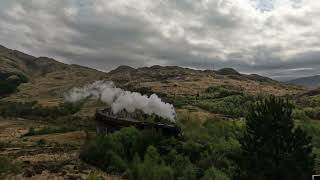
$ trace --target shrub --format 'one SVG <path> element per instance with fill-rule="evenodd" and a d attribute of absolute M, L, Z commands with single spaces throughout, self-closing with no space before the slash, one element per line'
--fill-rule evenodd
<path fill-rule="evenodd" d="M 87 176 L 87 180 L 100 180 L 101 178 L 95 174 L 94 173 L 90 173 L 88 177 Z"/>
<path fill-rule="evenodd" d="M 83 161 L 96 166 L 108 172 L 123 174 L 128 179 L 200 179 L 204 176 L 206 171 L 214 164 L 216 168 L 227 173 L 232 177 L 236 177 L 239 169 L 234 160 L 240 152 L 240 145 L 236 138 L 242 133 L 243 127 L 243 123 L 212 119 L 203 124 L 196 121 L 183 121 L 183 127 L 185 134 L 183 141 L 173 137 L 170 138 L 162 136 L 161 132 L 154 130 L 148 130 L 140 131 L 133 127 L 125 128 L 111 134 L 107 134 L 103 136 L 98 136 L 88 142 L 79 156 Z"/>
<path fill-rule="evenodd" d="M 40 139 L 35 143 L 39 146 L 41 146 L 46 144 L 46 140 L 41 138 L 42 139 Z"/>
<path fill-rule="evenodd" d="M 136 128 L 128 127 L 129 128 L 124 128 L 120 131 L 115 133 L 104 136 L 98 136 L 88 144 L 86 146 L 82 152 L 81 151 L 80 158 L 84 161 L 97 166 L 106 171 L 111 172 L 118 172 L 122 173 L 127 167 L 128 162 L 132 160 L 134 153 L 139 151 L 138 140 L 141 136 L 140 132 Z"/>
<path fill-rule="evenodd" d="M 71 127 L 67 125 L 67 126 L 62 127 L 48 126 L 47 126 L 43 128 L 41 128 L 37 130 L 36 131 L 33 127 L 29 128 L 29 131 L 24 135 L 22 136 L 29 136 L 40 135 L 56 133 L 63 133 L 78 130 L 74 127 Z"/>
<path fill-rule="evenodd" d="M 7 95 L 16 91 L 18 86 L 22 83 L 25 83 L 29 80 L 28 79 L 26 76 L 19 74 L 5 73 L 1 73 L 0 71 L 0 97 L 3 96 Z"/>
<path fill-rule="evenodd" d="M 170 96 L 169 103 L 171 103 L 177 108 L 178 108 L 188 105 L 192 105 L 198 100 L 196 96 L 172 96 L 171 98 Z"/>
<path fill-rule="evenodd" d="M 1 150 L 10 146 L 10 144 L 6 142 L 0 141 L 0 150 Z"/>
<path fill-rule="evenodd" d="M 320 123 L 315 121 L 305 121 L 307 122 L 300 123 L 299 126 L 301 128 L 306 132 L 308 133 L 308 135 L 312 136 L 312 143 L 315 148 L 320 148 Z"/>
<path fill-rule="evenodd" d="M 165 157 L 166 161 L 167 164 L 171 166 L 174 174 L 174 177 L 178 179 L 188 179 L 193 180 L 191 179 L 196 179 L 196 171 L 194 166 L 191 162 L 188 157 L 182 155 L 177 153 L 175 150 L 171 150 L 169 154 Z"/>
<path fill-rule="evenodd" d="M 320 119 L 320 107 L 314 107 L 316 108 L 308 107 L 303 109 L 305 110 L 304 111 L 307 116 L 312 119 Z"/>
<path fill-rule="evenodd" d="M 133 164 L 133 166 L 131 172 L 132 173 L 127 176 L 132 178 L 136 175 L 137 179 L 152 180 L 173 180 L 173 173 L 172 169 L 168 166 L 165 165 L 160 155 L 157 151 L 157 149 L 153 146 L 149 146 L 144 157 L 144 161 L 140 163 L 139 162 L 139 158 L 137 157 Z"/>
<path fill-rule="evenodd" d="M 243 92 L 239 89 L 235 87 L 231 86 L 230 87 L 228 86 L 221 86 L 215 87 L 217 86 L 211 86 L 206 89 L 206 93 L 209 94 L 213 95 L 214 98 L 221 98 L 229 96 L 238 95 L 243 95 Z"/>
<path fill-rule="evenodd" d="M 0 156 L 0 179 L 4 178 L 4 176 L 10 173 L 12 173 L 17 174 L 21 169 L 22 168 L 21 163 L 17 162 L 15 162 L 11 159 L 7 157 Z"/>
<path fill-rule="evenodd" d="M 0 116 L 9 117 L 32 117 L 49 118 L 54 119 L 58 117 L 70 115 L 75 113 L 79 111 L 82 105 L 81 103 L 63 103 L 58 106 L 50 107 L 44 107 L 40 105 L 35 101 L 31 102 L 0 102 Z"/>
<path fill-rule="evenodd" d="M 247 118 L 246 131 L 240 141 L 243 153 L 244 162 L 247 173 L 247 179 L 272 179 L 276 180 L 289 179 L 307 179 L 312 175 L 314 166 L 314 157 L 312 154 L 312 149 L 311 138 L 300 128 L 295 128 L 295 127 L 292 117 L 292 109 L 293 107 L 288 100 L 284 100 L 272 96 L 257 103 L 256 107 L 252 108 Z"/>
<path fill-rule="evenodd" d="M 205 172 L 204 178 L 203 176 L 202 180 L 230 180 L 230 178 L 224 173 L 220 171 L 213 167 L 209 169 Z"/>
<path fill-rule="evenodd" d="M 108 162 L 105 162 L 104 159 L 105 154 L 106 156 L 106 152 L 108 149 L 112 149 L 115 145 L 110 136 L 98 136 L 87 144 L 82 151 L 80 155 L 80 158 L 86 162 L 88 163 L 96 166 L 99 167 L 104 170 L 107 170 L 108 164 Z"/>
<path fill-rule="evenodd" d="M 310 119 L 309 115 L 308 117 L 305 111 L 298 109 L 294 109 L 292 113 L 292 115 L 293 119 L 298 120 L 302 120 L 302 121 L 306 120 L 310 120 Z"/>
<path fill-rule="evenodd" d="M 124 158 L 120 157 L 121 156 L 117 153 L 111 150 L 107 150 L 103 157 L 103 161 L 105 162 L 105 167 L 108 172 L 124 172 L 127 168 L 127 163 Z"/>
<path fill-rule="evenodd" d="M 130 160 L 138 150 L 139 148 L 139 140 L 140 140 L 142 135 L 140 131 L 139 131 L 135 128 L 123 128 L 121 131 L 117 132 L 114 133 L 113 136 L 114 141 L 118 142 L 122 147 L 121 148 L 123 152 L 120 153 L 124 153 L 121 155 L 124 155 L 125 159 Z"/>
<path fill-rule="evenodd" d="M 197 106 L 204 109 L 214 113 L 225 114 L 223 115 L 228 115 L 235 118 L 240 117 L 244 117 L 247 113 L 248 109 L 251 105 L 253 101 L 253 97 L 248 96 L 234 95 L 233 96 L 229 96 L 224 98 L 212 100 L 202 101 L 198 102 Z"/>

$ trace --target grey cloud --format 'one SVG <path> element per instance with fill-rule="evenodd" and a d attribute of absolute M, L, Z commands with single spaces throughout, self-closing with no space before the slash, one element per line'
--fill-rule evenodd
<path fill-rule="evenodd" d="M 319 17 L 320 3 L 310 1 L 297 1 L 299 7 L 295 7 L 300 14 L 292 13 L 293 9 L 284 12 L 277 9 L 276 5 L 268 5 L 268 13 L 253 9 L 249 11 L 251 0 L 242 1 L 220 0 L 202 1 L 184 0 L 146 1 L 123 1 L 113 0 L 109 1 L 99 0 L 92 1 L 60 0 L 55 1 L 41 0 L 24 1 L 12 0 L 3 0 L 0 4 L 0 43 L 11 48 L 18 49 L 37 56 L 49 56 L 68 63 L 80 64 L 107 71 L 124 64 L 136 67 L 156 64 L 165 65 L 176 65 L 201 69 L 212 68 L 213 63 L 217 68 L 232 67 L 242 72 L 263 74 L 278 79 L 287 79 L 295 77 L 317 74 L 320 72 L 320 50 L 319 23 L 311 20 Z M 308 6 L 311 10 L 303 12 L 303 6 Z"/>

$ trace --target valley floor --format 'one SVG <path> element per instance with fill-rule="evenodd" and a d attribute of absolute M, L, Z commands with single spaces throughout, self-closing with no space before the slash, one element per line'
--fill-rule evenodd
<path fill-rule="evenodd" d="M 25 119 L 0 119 L 0 142 L 7 145 L 0 152 L 0 156 L 8 157 L 21 164 L 21 168 L 19 173 L 14 175 L 10 173 L 5 179 L 82 179 L 86 179 L 92 174 L 98 176 L 102 179 L 119 179 L 118 177 L 109 175 L 95 168 L 80 161 L 79 154 L 81 148 L 86 139 L 86 135 L 84 132 L 80 131 L 32 136 L 28 136 L 24 137 L 23 135 L 27 133 L 31 127 L 38 128 L 43 126 L 45 124 Z"/>

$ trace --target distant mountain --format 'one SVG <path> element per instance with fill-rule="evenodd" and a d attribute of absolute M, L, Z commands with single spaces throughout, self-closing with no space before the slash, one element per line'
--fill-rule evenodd
<path fill-rule="evenodd" d="M 312 76 L 308 77 L 300 78 L 288 81 L 285 83 L 290 84 L 303 86 L 314 87 L 320 87 L 320 75 L 315 75 L 317 76 Z"/>

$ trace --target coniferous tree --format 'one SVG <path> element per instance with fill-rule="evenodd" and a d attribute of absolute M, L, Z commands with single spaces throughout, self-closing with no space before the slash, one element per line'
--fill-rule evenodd
<path fill-rule="evenodd" d="M 300 180 L 310 179 L 313 171 L 314 161 L 314 157 L 312 154 L 312 150 L 311 137 L 307 136 L 307 134 L 299 128 L 295 127 L 291 116 L 293 107 L 288 100 L 272 96 L 270 97 L 258 102 L 255 107 L 251 108 L 247 118 L 246 131 L 244 135 L 240 140 L 241 146 L 243 151 L 244 165 L 246 172 L 246 179 L 265 180 L 284 180 L 295 179 Z"/>

